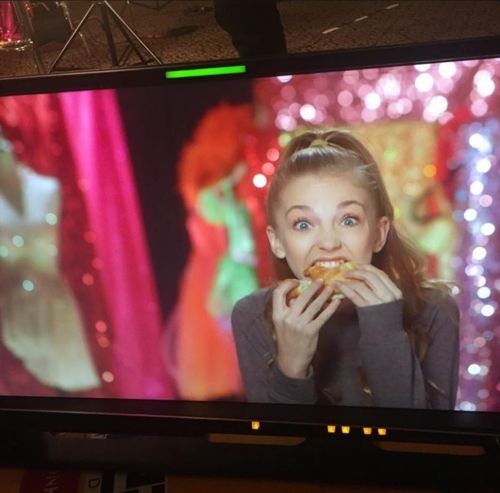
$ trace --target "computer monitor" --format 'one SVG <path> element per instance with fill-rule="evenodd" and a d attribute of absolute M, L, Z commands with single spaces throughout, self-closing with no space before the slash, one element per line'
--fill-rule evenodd
<path fill-rule="evenodd" d="M 208 437 L 213 442 L 275 440 L 347 440 L 359 444 L 395 441 L 494 440 L 500 429 L 500 399 L 498 211 L 500 114 L 498 41 L 488 38 L 419 45 L 355 50 L 267 59 L 4 79 L 0 81 L 0 403 L 2 428 L 57 437 L 149 436 Z M 334 283 L 336 302 L 310 277 L 334 269 L 344 272 Z M 290 299 L 296 286 L 304 290 L 298 298 Z"/>

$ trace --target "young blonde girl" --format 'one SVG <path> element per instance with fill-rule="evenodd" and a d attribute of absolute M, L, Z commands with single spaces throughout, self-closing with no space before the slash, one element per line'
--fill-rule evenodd
<path fill-rule="evenodd" d="M 268 238 L 275 262 L 276 279 L 281 282 L 270 288 L 258 291 L 240 300 L 232 312 L 232 325 L 247 400 L 257 402 L 450 409 L 455 407 L 458 376 L 458 310 L 452 298 L 425 278 L 422 262 L 416 251 L 399 235 L 394 223 L 394 213 L 378 167 L 367 149 L 356 139 L 345 131 L 307 131 L 291 141 L 273 178 L 268 195 Z M 320 281 L 313 282 L 294 302 L 287 303 L 287 295 L 304 277 L 304 270 L 313 264 L 333 265 L 348 261 L 353 262 L 357 268 L 346 276 L 361 282 L 338 282 L 332 287 L 324 287 Z M 334 288 L 343 293 L 343 301 L 331 297 Z"/>

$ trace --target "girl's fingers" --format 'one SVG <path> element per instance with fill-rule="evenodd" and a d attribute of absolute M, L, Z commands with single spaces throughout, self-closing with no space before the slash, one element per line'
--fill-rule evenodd
<path fill-rule="evenodd" d="M 381 290 L 385 288 L 392 296 L 392 299 L 402 299 L 402 293 L 399 289 L 386 273 L 383 271 L 370 264 L 366 264 L 364 265 L 359 265 L 355 272 L 361 275 L 369 276 L 366 279 L 373 284 L 373 289 L 377 289 L 377 286 L 379 286 Z"/>
<path fill-rule="evenodd" d="M 402 293 L 400 290 L 388 275 L 383 271 L 370 264 L 365 265 L 361 266 L 363 270 L 365 270 L 369 272 L 373 272 L 386 286 L 390 292 L 394 295 L 395 299 L 399 299 L 402 297 Z"/>
<path fill-rule="evenodd" d="M 319 279 L 312 282 L 299 296 L 291 308 L 292 313 L 299 317 L 302 314 L 311 301 L 311 300 L 323 284 L 323 281 Z"/>
<path fill-rule="evenodd" d="M 288 279 L 280 283 L 274 290 L 273 293 L 273 310 L 275 314 L 281 315 L 285 313 L 289 308 L 287 304 L 287 293 L 297 286 L 298 281 L 294 279 Z"/>
<path fill-rule="evenodd" d="M 363 283 L 349 283 L 338 281 L 335 284 L 338 289 L 357 306 L 365 306 L 379 304 L 384 302 L 379 298 L 375 292 Z"/>
<path fill-rule="evenodd" d="M 333 314 L 336 310 L 340 304 L 341 300 L 337 298 L 331 299 L 325 309 L 316 317 L 314 321 L 311 325 L 311 330 L 318 333 L 321 328 Z"/>
<path fill-rule="evenodd" d="M 345 277 L 349 279 L 354 279 L 363 282 L 359 283 L 350 283 L 349 285 L 354 288 L 358 285 L 362 286 L 367 287 L 374 293 L 376 297 L 382 300 L 390 301 L 395 299 L 393 294 L 388 288 L 384 282 L 375 273 L 358 269 L 358 270 L 346 273 Z"/>
<path fill-rule="evenodd" d="M 296 298 L 290 301 L 290 303 L 287 302 L 287 294 L 299 284 L 299 281 L 295 279 L 287 279 L 287 280 L 280 282 L 273 292 L 273 319 L 281 319 L 288 315 L 299 317 L 308 305 L 315 294 L 322 285 L 324 281 L 318 280 L 313 282 Z"/>
<path fill-rule="evenodd" d="M 322 290 L 320 294 L 306 307 L 302 314 L 305 319 L 310 320 L 314 319 L 318 314 L 327 301 L 329 297 L 333 294 L 333 286 L 325 286 Z"/>

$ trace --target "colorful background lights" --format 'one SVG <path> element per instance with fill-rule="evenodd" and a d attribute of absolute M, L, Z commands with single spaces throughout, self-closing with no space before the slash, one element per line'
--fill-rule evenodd
<path fill-rule="evenodd" d="M 499 226 L 499 208 L 497 202 L 499 187 L 500 124 L 498 119 L 490 118 L 482 122 L 475 122 L 461 127 L 459 133 L 460 151 L 464 158 L 455 195 L 457 207 L 453 215 L 458 224 L 463 225 L 459 251 L 456 258 L 457 278 L 465 288 L 459 299 L 462 314 L 461 381 L 458 406 L 463 410 L 486 410 L 498 403 L 498 393 L 500 392 L 499 365 L 500 318 L 498 311 L 500 285 L 499 236 L 497 230 Z"/>
<path fill-rule="evenodd" d="M 461 315 L 460 377 L 457 409 L 467 411 L 500 409 L 500 324 L 499 303 L 500 281 L 500 207 L 497 203 L 500 185 L 500 91 L 500 59 L 491 59 L 348 71 L 325 74 L 282 76 L 257 82 L 255 92 L 263 127 L 283 145 L 295 134 L 310 126 L 335 126 L 349 129 L 367 143 L 381 167 L 396 210 L 396 219 L 428 256 L 430 276 L 453 280 L 462 289 L 454 288 Z M 254 165 L 264 162 L 260 174 L 268 164 L 264 151 Z"/>

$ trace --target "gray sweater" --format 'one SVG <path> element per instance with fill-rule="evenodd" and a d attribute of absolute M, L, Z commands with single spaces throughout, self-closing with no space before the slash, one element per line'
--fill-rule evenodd
<path fill-rule="evenodd" d="M 312 404 L 329 404 L 349 406 L 375 406 L 398 408 L 454 409 L 458 382 L 459 342 L 459 313 L 454 300 L 448 295 L 436 290 L 429 290 L 426 304 L 419 317 L 419 324 L 428 332 L 429 344 L 425 356 L 421 362 L 412 350 L 408 336 L 403 327 L 403 300 L 356 309 L 350 313 L 335 313 L 321 329 L 317 349 L 309 375 L 304 379 L 293 379 L 282 373 L 276 360 L 276 346 L 270 331 L 264 321 L 264 308 L 269 290 L 260 290 L 240 300 L 233 309 L 232 323 L 241 374 L 247 398 L 249 402 Z"/>

